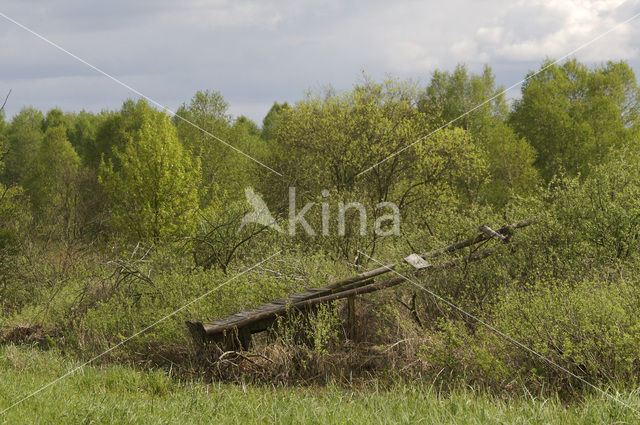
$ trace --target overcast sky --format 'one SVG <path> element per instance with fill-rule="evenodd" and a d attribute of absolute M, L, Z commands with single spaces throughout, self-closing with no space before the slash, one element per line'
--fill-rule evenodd
<path fill-rule="evenodd" d="M 219 90 L 230 104 L 233 115 L 244 114 L 259 123 L 274 101 L 296 102 L 308 90 L 330 85 L 339 90 L 349 89 L 363 72 L 379 80 L 387 74 L 403 78 L 414 78 L 426 84 L 434 69 L 451 69 L 459 62 L 467 63 L 472 70 L 480 70 L 485 62 L 492 66 L 500 84 L 509 86 L 523 78 L 527 71 L 537 68 L 545 57 L 560 58 L 640 11 L 640 1 L 521 1 L 507 0 L 391 1 L 215 0 L 145 0 L 73 1 L 0 0 L 1 12 L 171 109 L 190 99 L 197 89 Z M 58 106 L 66 111 L 116 109 L 134 94 L 0 16 L 0 93 L 14 89 L 6 109 L 10 116 L 29 104 L 43 110 Z M 601 38 L 575 55 L 578 59 L 591 63 L 625 58 L 640 74 L 640 17 Z M 514 88 L 509 97 L 517 95 L 520 88 Z"/>

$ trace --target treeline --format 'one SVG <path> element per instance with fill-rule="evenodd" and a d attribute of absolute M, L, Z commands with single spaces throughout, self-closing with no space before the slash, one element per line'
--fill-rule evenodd
<path fill-rule="evenodd" d="M 368 260 L 358 253 L 396 258 L 461 237 L 480 223 L 500 224 L 537 214 L 542 224 L 528 234 L 529 251 L 494 261 L 481 270 L 450 274 L 433 282 L 443 295 L 479 315 L 494 318 L 527 341 L 572 370 L 589 361 L 565 356 L 579 344 L 581 355 L 601 342 L 585 346 L 571 340 L 557 353 L 558 338 L 582 325 L 579 320 L 553 329 L 560 334 L 536 337 L 517 315 L 528 311 L 545 325 L 558 320 L 538 303 L 554 303 L 548 288 L 560 287 L 565 298 L 589 304 L 574 311 L 579 316 L 593 306 L 585 297 L 591 281 L 605 273 L 633 269 L 639 235 L 639 205 L 640 90 L 633 71 L 626 62 L 609 62 L 591 68 L 574 60 L 560 64 L 545 63 L 523 83 L 521 97 L 509 105 L 489 66 L 476 75 L 460 64 L 454 71 L 436 71 L 425 87 L 409 81 L 362 79 L 350 91 L 310 93 L 293 105 L 275 102 L 260 127 L 246 117 L 231 118 L 226 100 L 216 91 L 201 91 L 178 109 L 176 118 L 141 101 L 127 100 L 119 111 L 67 113 L 55 108 L 45 113 L 26 107 L 10 120 L 0 119 L 0 299 L 5 327 L 23 321 L 57 329 L 72 347 L 102 346 L 140 328 L 159 313 L 203 292 L 223 274 L 270 254 L 277 245 L 290 253 L 289 262 L 257 279 L 259 288 L 243 285 L 193 314 L 210 319 L 303 286 L 323 285 L 329 278 L 361 270 Z M 433 301 L 415 292 L 407 302 L 401 290 L 393 309 L 409 309 L 417 327 L 443 336 L 419 352 L 428 363 L 456 370 L 486 370 L 462 351 L 464 347 L 486 347 L 487 341 L 451 312 L 433 309 Z M 306 216 L 316 238 L 299 228 L 293 237 L 255 223 L 240 228 L 243 216 L 252 209 L 245 199 L 245 187 L 261 194 L 282 228 L 288 229 L 290 187 L 296 187 L 297 213 L 307 201 L 317 203 Z M 402 233 L 382 237 L 371 228 L 386 211 L 375 206 L 387 202 L 399 206 Z M 357 209 L 347 214 L 344 235 L 337 234 L 336 205 L 360 201 L 368 215 L 363 228 Z M 636 373 L 635 360 L 607 358 L 593 363 L 597 375 L 604 364 L 627 375 Z M 636 326 L 627 314 L 612 307 L 611 317 L 624 318 L 626 330 Z M 321 203 L 328 205 L 330 222 L 322 223 Z M 213 134 L 248 155 L 240 154 L 209 135 Z M 182 333 L 179 322 L 165 342 Z M 391 321 L 387 304 L 378 319 Z M 513 357 L 515 370 L 522 366 L 525 359 Z M 495 367 L 492 350 L 484 359 Z"/>
<path fill-rule="evenodd" d="M 590 69 L 574 60 L 558 65 L 542 64 L 543 71 L 524 82 L 521 96 L 510 109 L 488 66 L 480 75 L 470 74 L 463 65 L 450 72 L 436 71 L 427 87 L 394 80 L 377 83 L 366 79 L 344 94 L 325 93 L 311 94 L 293 106 L 275 103 L 260 127 L 243 117 L 234 120 L 227 114 L 228 105 L 218 92 L 200 91 L 177 111 L 182 120 L 152 108 L 143 100 L 125 102 L 120 111 L 65 113 L 56 108 L 45 113 L 27 107 L 0 128 L 2 160 L 3 209 L 8 209 L 24 195 L 20 220 L 29 220 L 30 227 L 68 241 L 100 235 L 134 241 L 192 236 L 209 216 L 223 216 L 238 208 L 231 203 L 244 200 L 244 187 L 252 186 L 274 203 L 283 198 L 281 189 L 296 185 L 303 199 L 314 198 L 325 188 L 337 197 L 363 202 L 394 201 L 403 208 L 403 218 L 409 223 L 414 214 L 452 202 L 487 204 L 500 210 L 515 196 L 528 196 L 559 173 L 587 176 L 595 165 L 602 164 L 612 151 L 637 147 L 639 126 L 638 88 L 633 71 L 625 62 L 612 62 Z M 209 132 L 284 175 L 272 173 L 211 137 Z M 454 119 L 454 123 L 392 157 L 396 153 Z"/>

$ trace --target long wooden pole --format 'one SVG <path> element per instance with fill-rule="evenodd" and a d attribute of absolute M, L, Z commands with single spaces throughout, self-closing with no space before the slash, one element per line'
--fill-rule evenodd
<path fill-rule="evenodd" d="M 332 289 L 336 289 L 346 285 L 358 282 L 387 273 L 397 267 L 402 262 L 398 262 L 367 271 L 354 276 L 337 281 L 327 286 Z M 491 238 L 485 233 L 480 233 L 471 238 L 451 244 L 442 248 L 430 251 L 420 255 L 423 259 L 430 258 L 434 258 L 446 253 L 461 249 L 478 243 Z M 525 227 L 536 221 L 536 216 L 526 220 L 506 225 L 497 230 L 497 233 L 502 234 L 508 233 L 514 229 Z"/>

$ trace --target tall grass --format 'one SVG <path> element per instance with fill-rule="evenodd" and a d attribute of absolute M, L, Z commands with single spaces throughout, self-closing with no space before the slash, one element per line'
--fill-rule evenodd
<path fill-rule="evenodd" d="M 463 389 L 441 396 L 427 386 L 400 384 L 384 389 L 371 384 L 363 388 L 350 390 L 336 387 L 281 388 L 178 381 L 165 372 L 157 371 L 142 372 L 122 366 L 86 367 L 0 415 L 0 424 L 207 424 L 322 423 L 357 424 L 386 423 L 463 424 L 601 424 L 605 423 L 628 424 L 638 423 L 640 417 L 630 409 L 603 396 L 589 395 L 583 401 L 564 404 L 556 398 L 516 397 L 505 400 Z M 77 365 L 54 352 L 8 345 L 0 348 L 0 411 Z M 638 409 L 640 405 L 639 394 L 623 394 L 621 399 Z"/>

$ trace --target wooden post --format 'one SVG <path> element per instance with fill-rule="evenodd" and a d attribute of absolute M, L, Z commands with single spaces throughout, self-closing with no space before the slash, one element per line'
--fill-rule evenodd
<path fill-rule="evenodd" d="M 356 339 L 356 321 L 355 300 L 355 296 L 348 296 L 347 299 L 347 336 L 350 340 L 355 341 Z"/>
<path fill-rule="evenodd" d="M 237 334 L 239 345 L 239 349 L 244 350 L 250 350 L 252 347 L 252 338 L 251 333 L 249 329 L 245 327 L 238 329 L 238 334 Z"/>

